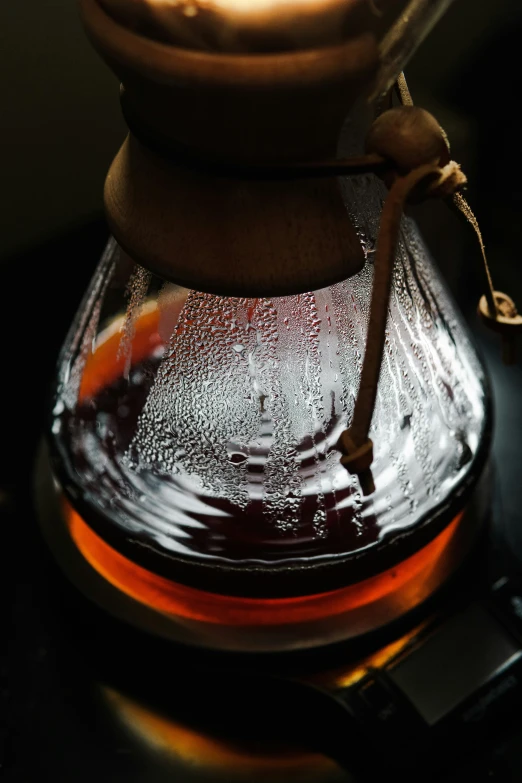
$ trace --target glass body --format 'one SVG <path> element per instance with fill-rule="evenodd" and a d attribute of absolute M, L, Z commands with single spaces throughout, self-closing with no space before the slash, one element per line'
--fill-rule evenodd
<path fill-rule="evenodd" d="M 202 595 L 257 602 L 293 602 L 323 595 L 321 608 L 313 611 L 324 627 L 315 634 L 312 618 L 306 619 L 306 631 L 285 632 L 282 647 L 315 644 L 347 637 L 374 626 L 365 620 L 351 625 L 345 603 L 339 608 L 339 593 L 365 584 L 375 601 L 375 579 L 387 574 L 387 593 L 401 563 L 409 563 L 425 586 L 398 600 L 394 611 L 404 611 L 439 585 L 469 547 L 474 523 L 467 522 L 466 535 L 453 535 L 487 458 L 489 425 L 487 380 L 463 325 L 411 221 L 405 218 L 395 270 L 377 404 L 370 434 L 374 444 L 375 494 L 363 498 L 357 479 L 343 469 L 335 443 L 351 418 L 364 354 L 373 274 L 373 258 L 384 188 L 373 176 L 362 176 L 343 182 L 347 211 L 358 230 L 367 260 L 362 273 L 327 289 L 289 297 L 254 299 L 225 298 L 175 287 L 149 275 L 110 241 L 63 349 L 54 396 L 50 440 L 55 475 L 68 502 L 66 514 L 74 541 L 89 560 L 89 530 L 135 569 L 135 587 L 140 581 L 139 568 L 182 589 L 184 606 L 197 605 Z M 98 570 L 137 601 L 132 576 L 116 578 L 98 550 Z M 214 606 L 212 622 L 232 626 L 230 605 L 221 618 Z M 243 626 L 270 625 L 270 621 L 243 614 Z M 340 621 L 323 633 L 329 604 Z M 448 556 L 447 545 L 458 540 L 461 554 Z M 443 556 L 447 563 L 435 579 L 432 567 Z M 189 621 L 210 620 L 201 609 Z M 232 646 L 241 646 L 237 620 Z M 178 604 L 161 608 L 175 616 Z M 218 628 L 214 639 L 202 641 L 220 646 Z M 282 603 L 277 625 L 285 623 Z M 265 647 L 279 648 L 272 639 Z"/>

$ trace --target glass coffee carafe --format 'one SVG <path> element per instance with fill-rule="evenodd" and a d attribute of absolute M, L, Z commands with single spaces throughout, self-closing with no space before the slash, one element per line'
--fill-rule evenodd
<path fill-rule="evenodd" d="M 338 639 L 367 630 L 365 617 L 350 622 L 335 607 L 333 628 L 324 629 L 326 605 L 361 595 L 362 606 L 379 596 L 379 578 L 407 585 L 413 573 L 429 586 L 438 568 L 452 569 L 447 526 L 458 520 L 483 469 L 489 430 L 487 389 L 484 374 L 465 329 L 411 220 L 404 220 L 390 303 L 386 345 L 373 424 L 375 493 L 364 498 L 357 479 L 341 466 L 336 444 L 351 418 L 365 346 L 374 252 L 382 186 L 367 176 L 344 182 L 347 209 L 359 230 L 367 261 L 361 273 L 326 289 L 294 296 L 267 298 L 232 298 L 207 294 L 166 283 L 132 262 L 111 240 L 62 351 L 53 409 L 50 441 L 67 523 L 79 546 L 97 568 L 92 542 L 97 536 L 132 568 L 124 581 L 113 563 L 102 569 L 118 587 L 140 599 L 139 579 L 172 580 L 187 604 L 210 604 L 194 611 L 220 642 L 234 605 L 245 626 L 256 625 L 256 606 L 264 616 L 256 646 L 273 645 L 270 617 L 280 600 L 283 646 Z M 306 599 L 321 603 L 317 629 L 301 635 L 300 624 L 308 625 Z M 297 612 L 298 620 L 285 619 L 285 605 Z M 426 548 L 425 562 L 410 563 Z M 176 614 L 176 600 L 164 605 Z"/>
<path fill-rule="evenodd" d="M 372 3 L 344 0 L 342 34 L 333 41 L 315 41 L 313 51 L 294 41 L 289 51 L 272 53 L 282 39 L 240 54 L 190 50 L 190 42 L 159 34 L 168 6 L 159 2 L 154 29 L 128 16 L 140 3 L 81 0 L 90 37 L 124 82 L 123 107 L 132 132 L 106 179 L 106 208 L 113 234 L 60 354 L 48 439 L 57 511 L 46 532 L 63 566 L 84 591 L 115 614 L 156 633 L 190 644 L 246 651 L 274 651 L 317 646 L 357 637 L 388 623 L 422 603 L 454 573 L 472 546 L 484 515 L 490 422 L 487 382 L 465 328 L 410 218 L 403 218 L 395 261 L 377 398 L 371 426 L 374 490 L 368 494 L 340 462 L 339 437 L 351 425 L 366 350 L 379 222 L 387 191 L 375 174 L 283 181 L 258 175 L 272 159 L 287 166 L 362 154 L 370 118 L 358 99 L 388 90 L 406 57 L 447 3 L 386 3 L 384 16 Z M 194 15 L 181 19 L 184 32 L 212 17 Z M 279 25 L 270 23 L 262 38 L 264 45 Z M 212 134 L 205 120 L 212 113 Z"/>

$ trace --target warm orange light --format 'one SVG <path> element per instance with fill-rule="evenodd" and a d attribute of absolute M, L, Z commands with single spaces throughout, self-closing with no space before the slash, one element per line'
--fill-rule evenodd
<path fill-rule="evenodd" d="M 381 649 L 361 660 L 357 664 L 333 671 L 320 674 L 313 682 L 330 690 L 344 689 L 352 686 L 361 681 L 368 673 L 368 669 L 383 669 L 388 663 L 402 652 L 414 638 L 418 636 L 427 623 L 425 622 L 403 636 Z"/>
<path fill-rule="evenodd" d="M 343 39 L 343 23 L 355 11 L 355 19 L 359 9 L 368 0 L 135 0 L 131 3 L 120 0 L 102 0 L 102 5 L 116 18 L 135 30 L 141 30 L 144 26 L 149 34 L 151 29 L 173 43 L 193 48 L 217 48 L 221 51 L 232 51 L 243 50 L 246 41 L 251 43 L 252 33 L 255 37 L 254 50 L 274 50 L 282 40 L 293 48 L 306 45 L 336 43 Z M 202 29 L 207 32 L 206 36 L 201 34 Z"/>
<path fill-rule="evenodd" d="M 125 318 L 121 317 L 113 322 L 98 339 L 94 352 L 89 355 L 86 362 L 82 378 L 79 395 L 80 403 L 94 396 L 105 387 L 116 381 L 123 374 L 127 358 L 124 353 L 119 352 Z M 147 303 L 142 308 L 136 327 L 135 333 L 132 341 L 131 363 L 136 364 L 146 359 L 163 342 L 158 330 L 160 315 L 159 310 L 155 303 Z"/>
<path fill-rule="evenodd" d="M 130 561 L 104 542 L 83 520 L 69 504 L 64 504 L 66 519 L 70 534 L 79 550 L 92 567 L 110 583 L 132 598 L 153 609 L 173 616 L 210 623 L 236 626 L 292 624 L 313 621 L 335 616 L 373 603 L 381 599 L 411 588 L 412 581 L 428 579 L 450 545 L 459 525 L 461 514 L 437 537 L 423 549 L 393 568 L 354 585 L 334 591 L 309 596 L 275 599 L 259 599 L 220 595 L 188 587 L 159 576 Z"/>
<path fill-rule="evenodd" d="M 298 8 L 305 11 L 311 9 L 318 11 L 332 5 L 342 6 L 344 0 L 308 0 L 196 0 L 192 5 L 205 9 L 214 9 L 230 15 L 244 14 L 253 17 L 262 12 L 273 14 L 279 14 L 290 9 L 295 11 Z"/>
<path fill-rule="evenodd" d="M 296 780 L 324 780 L 324 773 L 333 774 L 337 769 L 337 764 L 320 754 L 290 748 L 281 750 L 268 748 L 257 749 L 226 741 L 189 727 L 160 714 L 112 689 L 104 687 L 102 693 L 120 721 L 133 733 L 148 745 L 193 769 L 207 770 L 227 775 L 227 780 L 239 778 L 243 781 L 248 773 L 248 781 L 273 779 L 271 775 L 277 775 L 277 780 L 281 780 L 280 775 L 284 774 Z"/>

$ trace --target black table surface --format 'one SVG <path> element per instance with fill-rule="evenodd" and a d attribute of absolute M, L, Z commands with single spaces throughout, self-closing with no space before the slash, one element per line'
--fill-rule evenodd
<path fill-rule="evenodd" d="M 205 723 L 205 716 L 227 706 L 216 705 L 211 687 L 207 701 L 201 682 L 188 721 L 176 711 L 176 684 L 183 681 L 183 659 L 174 648 L 162 652 L 152 679 L 163 692 L 163 710 L 152 709 L 142 686 L 156 664 L 147 653 L 147 637 L 115 637 L 114 623 L 97 619 L 60 574 L 41 539 L 34 512 L 32 486 L 34 462 L 45 416 L 48 390 L 59 348 L 107 236 L 105 225 L 99 219 L 14 260 L 3 269 L 4 303 L 0 317 L 4 344 L 4 365 L 0 513 L 2 536 L 0 548 L 0 617 L 4 640 L 0 645 L 0 779 L 7 783 L 49 780 L 59 783 L 154 783 L 158 781 L 316 781 L 320 783 L 357 780 L 347 765 L 334 760 L 306 735 L 301 743 L 291 730 L 291 744 L 261 742 L 260 737 L 226 737 Z M 496 338 L 470 318 L 493 381 L 496 423 L 494 448 L 502 506 L 502 520 L 513 550 L 522 554 L 521 406 L 522 364 L 509 368 L 502 366 Z M 520 715 L 491 747 L 480 747 L 445 776 L 446 781 L 522 780 L 522 703 Z M 461 287 L 461 305 L 469 312 L 477 292 L 474 285 Z M 508 262 L 506 275 L 515 288 L 521 289 L 516 268 Z M 114 678 L 97 663 L 112 657 Z M 200 669 L 203 682 L 216 676 L 208 664 Z M 122 689 L 118 669 L 126 673 L 126 689 Z M 116 640 L 122 665 L 114 661 Z"/>

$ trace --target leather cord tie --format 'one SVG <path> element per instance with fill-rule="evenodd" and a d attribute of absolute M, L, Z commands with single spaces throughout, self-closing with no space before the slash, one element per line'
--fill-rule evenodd
<path fill-rule="evenodd" d="M 402 73 L 394 86 L 402 106 L 384 112 L 378 116 L 369 132 L 366 145 L 366 155 L 379 156 L 388 164 L 374 172 L 381 176 L 389 189 L 382 212 L 375 259 L 375 267 L 369 325 L 360 383 L 350 427 L 341 434 L 337 447 L 342 453 L 341 464 L 351 473 L 358 476 L 363 495 L 372 494 L 375 488 L 371 467 L 373 460 L 373 444 L 369 434 L 374 411 L 385 340 L 387 315 L 401 219 L 406 203 L 431 198 L 441 198 L 473 227 L 480 245 L 486 282 L 486 293 L 479 301 L 478 314 L 487 327 L 502 335 L 503 359 L 507 365 L 516 362 L 515 337 L 522 332 L 522 316 L 509 296 L 494 289 L 483 240 L 477 219 L 461 192 L 467 181 L 458 164 L 451 160 L 449 143 L 446 135 L 433 116 L 424 110 L 414 106 L 404 75 Z"/>
<path fill-rule="evenodd" d="M 406 203 L 431 198 L 447 199 L 463 188 L 467 181 L 458 164 L 451 160 L 445 135 L 436 120 L 425 110 L 411 106 L 401 106 L 384 112 L 375 121 L 367 138 L 366 153 L 382 155 L 390 163 L 390 167 L 384 170 L 382 176 L 389 188 L 382 212 L 374 264 L 374 276 L 369 324 L 360 382 L 350 427 L 341 434 L 337 447 L 342 453 L 341 464 L 352 474 L 357 475 L 364 495 L 373 493 L 375 488 L 371 467 L 373 460 L 373 444 L 369 435 L 376 399 L 385 340 L 389 301 L 401 221 Z"/>

